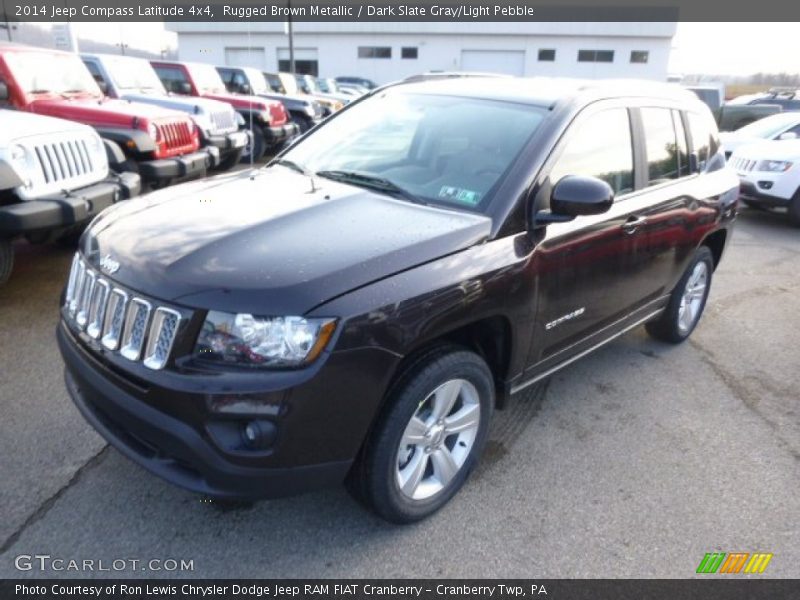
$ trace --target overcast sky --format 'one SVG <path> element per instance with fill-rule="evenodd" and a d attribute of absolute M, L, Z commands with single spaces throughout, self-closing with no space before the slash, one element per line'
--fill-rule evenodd
<path fill-rule="evenodd" d="M 758 72 L 800 72 L 800 23 L 678 23 L 677 33 L 674 39 L 669 71 L 675 74 L 699 73 L 703 74 L 746 75 Z M 123 35 L 127 44 L 138 45 L 147 40 L 152 46 L 151 51 L 159 52 L 173 40 L 175 34 L 164 32 L 162 23 L 80 23 L 80 29 L 86 35 L 116 44 Z"/>

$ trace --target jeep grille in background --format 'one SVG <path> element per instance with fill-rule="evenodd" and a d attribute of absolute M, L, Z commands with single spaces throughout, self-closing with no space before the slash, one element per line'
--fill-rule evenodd
<path fill-rule="evenodd" d="M 66 180 L 90 173 L 95 169 L 85 140 L 65 140 L 67 141 L 39 144 L 33 148 L 46 183 L 56 182 Z"/>
<path fill-rule="evenodd" d="M 192 133 L 192 125 L 186 121 L 171 121 L 167 122 L 156 123 L 159 135 L 169 149 L 180 149 L 192 146 L 193 142 Z"/>
<path fill-rule="evenodd" d="M 163 369 L 169 358 L 182 317 L 178 311 L 165 306 L 153 306 L 149 301 L 131 294 L 107 281 L 76 254 L 73 260 L 65 296 L 65 306 L 67 315 L 80 330 L 85 330 L 90 337 L 100 341 L 107 350 L 117 351 L 125 358 L 132 361 L 142 360 L 145 367 L 156 370 Z"/>
<path fill-rule="evenodd" d="M 232 111 L 217 111 L 211 113 L 211 119 L 216 131 L 225 132 L 237 130 L 238 127 L 236 122 L 235 115 Z"/>

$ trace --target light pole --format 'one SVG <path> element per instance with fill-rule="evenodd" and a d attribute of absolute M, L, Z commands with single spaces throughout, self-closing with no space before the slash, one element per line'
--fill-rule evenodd
<path fill-rule="evenodd" d="M 293 41 L 293 25 L 291 11 L 291 0 L 287 0 L 288 15 L 287 20 L 288 33 L 289 43 L 289 70 L 292 75 L 296 74 L 295 73 L 294 42 Z"/>

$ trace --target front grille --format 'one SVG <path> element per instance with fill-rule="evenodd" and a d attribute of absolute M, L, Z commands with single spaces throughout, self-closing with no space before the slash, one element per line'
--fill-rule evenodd
<path fill-rule="evenodd" d="M 92 160 L 86 141 L 78 139 L 74 140 L 70 139 L 65 141 L 38 144 L 33 147 L 41 173 L 46 184 L 63 181 L 79 177 L 93 172 L 96 168 Z"/>
<path fill-rule="evenodd" d="M 168 149 L 179 149 L 192 145 L 193 141 L 192 134 L 192 127 L 189 122 L 183 121 L 172 121 L 164 123 L 157 123 L 156 126 L 159 132 L 159 136 L 165 143 Z"/>
<path fill-rule="evenodd" d="M 748 171 L 752 171 L 755 167 L 758 161 L 756 160 L 751 160 L 737 157 L 733 159 L 731 163 L 734 169 L 741 172 Z"/>
<path fill-rule="evenodd" d="M 180 312 L 165 306 L 153 306 L 148 300 L 131 294 L 107 281 L 76 254 L 73 260 L 65 296 L 65 311 L 78 328 L 94 339 L 99 340 L 104 347 L 112 351 L 118 351 L 121 356 L 132 361 L 143 360 L 144 366 L 156 370 L 162 369 L 167 364 L 182 318 Z"/>
<path fill-rule="evenodd" d="M 231 111 L 215 111 L 217 112 L 212 112 L 210 116 L 215 130 L 221 132 L 234 131 L 238 128 L 235 117 L 235 113 Z"/>

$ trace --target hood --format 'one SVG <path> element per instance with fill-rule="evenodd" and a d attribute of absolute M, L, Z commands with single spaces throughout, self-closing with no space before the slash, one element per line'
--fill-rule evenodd
<path fill-rule="evenodd" d="M 139 103 L 153 104 L 166 108 L 187 113 L 191 115 L 200 114 L 208 114 L 216 112 L 225 112 L 232 110 L 229 104 L 210 99 L 197 97 L 190 97 L 179 95 L 150 94 L 138 92 L 125 92 L 121 99 Z"/>
<path fill-rule="evenodd" d="M 313 100 L 306 96 L 300 96 L 291 94 L 287 95 L 280 94 L 276 92 L 274 93 L 265 92 L 257 94 L 259 97 L 283 103 L 288 108 L 294 108 L 303 110 L 307 107 L 313 107 Z"/>
<path fill-rule="evenodd" d="M 734 152 L 732 158 L 743 158 L 755 160 L 796 161 L 800 159 L 800 139 L 792 140 L 759 140 L 742 146 Z"/>
<path fill-rule="evenodd" d="M 151 120 L 175 117 L 185 118 L 184 114 L 160 106 L 119 99 L 83 97 L 67 98 L 69 99 L 49 97 L 35 100 L 32 105 L 33 112 L 40 114 L 55 116 L 99 126 L 131 127 L 133 118 L 143 118 Z"/>
<path fill-rule="evenodd" d="M 241 95 L 218 91 L 208 91 L 203 93 L 202 97 L 226 103 L 238 109 L 264 110 L 268 110 L 268 106 L 271 102 L 257 96 Z"/>
<path fill-rule="evenodd" d="M 734 131 L 735 132 L 720 132 L 720 141 L 725 152 L 734 152 L 741 147 L 749 144 L 763 142 L 764 138 L 738 133 Z"/>
<path fill-rule="evenodd" d="M 121 265 L 113 278 L 123 285 L 151 296 L 191 307 L 270 315 L 301 315 L 330 299 L 393 274 L 474 245 L 488 237 L 492 223 L 488 217 L 418 205 L 329 180 L 315 179 L 315 191 L 309 178 L 281 167 L 259 170 L 252 179 L 249 172 L 234 173 L 157 192 L 133 202 L 121 203 L 101 215 L 83 238 L 82 249 L 94 265 L 108 255 Z"/>
<path fill-rule="evenodd" d="M 0 146 L 17 139 L 44 134 L 53 134 L 74 132 L 86 135 L 93 135 L 93 130 L 87 126 L 70 121 L 13 110 L 0 110 L 0 131 L 2 131 L 2 140 L 0 140 Z"/>

